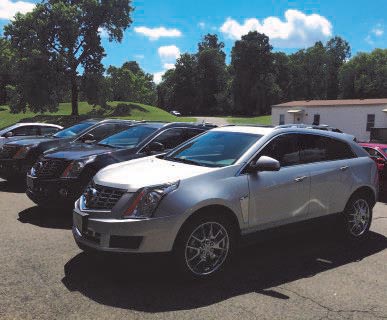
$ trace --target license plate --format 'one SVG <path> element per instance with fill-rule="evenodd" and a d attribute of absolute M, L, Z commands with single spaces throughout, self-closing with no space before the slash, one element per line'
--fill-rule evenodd
<path fill-rule="evenodd" d="M 32 178 L 28 177 L 27 178 L 27 187 L 31 190 L 35 189 L 34 188 L 34 180 Z"/>

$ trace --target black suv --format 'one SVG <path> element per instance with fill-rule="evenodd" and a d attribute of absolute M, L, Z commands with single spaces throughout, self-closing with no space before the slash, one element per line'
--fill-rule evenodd
<path fill-rule="evenodd" d="M 60 131 L 51 136 L 45 137 L 38 137 L 14 141 L 4 144 L 0 149 L 0 178 L 8 180 L 18 180 L 25 179 L 26 174 L 43 153 L 57 147 L 69 146 L 75 143 L 85 142 L 90 143 L 99 141 L 112 134 L 127 128 L 134 121 L 124 120 L 119 120 L 113 119 L 101 120 L 91 119 L 82 122 Z"/>
<path fill-rule="evenodd" d="M 68 147 L 58 148 L 45 154 L 31 169 L 27 176 L 27 196 L 38 205 L 49 206 L 73 205 L 74 201 L 78 198 L 93 176 L 101 169 L 108 165 L 164 152 L 175 147 L 189 139 L 203 132 L 217 126 L 206 124 L 181 123 L 144 122 L 142 123 L 133 123 L 130 128 L 110 136 L 93 145 L 83 144 L 74 144 Z"/>

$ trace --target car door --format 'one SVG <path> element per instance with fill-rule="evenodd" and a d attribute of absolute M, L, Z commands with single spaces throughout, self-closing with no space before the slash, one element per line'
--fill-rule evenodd
<path fill-rule="evenodd" d="M 282 134 L 272 139 L 258 154 L 253 161 L 257 160 L 261 156 L 268 156 L 277 160 L 281 163 L 281 167 L 279 171 L 271 172 L 257 172 L 248 174 L 249 190 L 249 226 L 253 228 L 261 229 L 272 226 L 305 219 L 308 213 L 308 209 L 310 186 L 310 178 L 309 173 L 300 162 L 300 150 L 298 134 Z"/>
<path fill-rule="evenodd" d="M 352 183 L 348 159 L 353 158 L 354 154 L 346 143 L 332 138 L 316 134 L 300 134 L 300 159 L 306 169 L 310 175 L 310 190 L 309 213 L 310 218 L 326 215 L 332 213 L 336 213 L 343 209 L 348 198 Z"/>

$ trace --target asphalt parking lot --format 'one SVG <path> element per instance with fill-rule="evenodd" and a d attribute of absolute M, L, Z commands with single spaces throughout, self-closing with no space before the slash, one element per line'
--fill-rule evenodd
<path fill-rule="evenodd" d="M 238 252 L 231 267 L 220 277 L 207 282 L 183 282 L 176 278 L 167 256 L 106 256 L 98 258 L 84 254 L 76 247 L 71 234 L 71 212 L 39 210 L 25 195 L 23 189 L 0 181 L 0 319 L 52 319 L 56 318 L 77 319 L 208 319 L 364 319 L 387 318 L 387 205 L 381 201 L 375 206 L 371 237 L 361 244 L 348 244 L 329 226 L 316 226 L 308 230 L 286 235 L 245 247 Z"/>

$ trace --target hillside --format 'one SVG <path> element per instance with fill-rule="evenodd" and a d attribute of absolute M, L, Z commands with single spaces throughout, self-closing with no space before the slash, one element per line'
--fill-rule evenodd
<path fill-rule="evenodd" d="M 69 115 L 71 108 L 70 103 L 61 103 L 57 112 L 53 113 L 36 114 L 31 112 L 16 114 L 10 114 L 8 106 L 0 106 L 0 129 L 20 121 L 36 121 L 56 123 L 62 125 L 67 126 L 80 120 L 93 117 L 97 118 L 102 117 L 141 120 L 176 121 L 196 121 L 196 118 L 181 117 L 177 117 L 159 108 L 138 103 L 112 101 L 108 103 L 111 108 L 107 110 L 102 109 L 98 106 L 95 110 L 94 107 L 86 102 L 79 102 L 79 117 L 73 117 Z"/>

